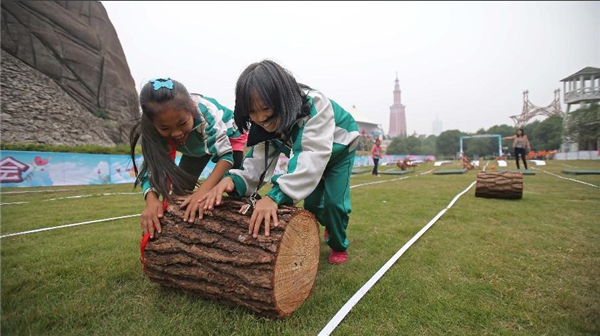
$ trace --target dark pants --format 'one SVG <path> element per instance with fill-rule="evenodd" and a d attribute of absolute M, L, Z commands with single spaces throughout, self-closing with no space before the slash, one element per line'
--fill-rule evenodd
<path fill-rule="evenodd" d="M 243 151 L 233 151 L 234 162 L 233 169 L 239 169 L 241 166 L 243 161 L 244 155 Z"/>
<path fill-rule="evenodd" d="M 204 169 L 210 159 L 210 155 L 206 155 L 201 157 L 194 157 L 183 155 L 180 161 L 179 166 L 182 170 L 196 178 L 196 182 L 197 180 Z M 193 185 L 187 185 L 186 188 L 190 190 L 194 190 L 196 184 L 195 181 Z"/>
<path fill-rule="evenodd" d="M 519 161 L 519 157 L 520 155 L 524 164 L 525 169 L 528 169 L 527 166 L 525 149 L 523 148 L 516 148 L 514 149 L 515 153 L 515 157 L 517 168 L 520 169 Z"/>
<path fill-rule="evenodd" d="M 211 157 L 210 155 L 206 155 L 201 157 L 194 157 L 183 155 L 180 161 L 179 166 L 182 170 L 198 179 L 200 175 L 208 163 Z M 233 151 L 234 160 L 234 164 L 233 168 L 237 169 L 241 166 L 243 159 L 243 151 Z M 195 182 L 194 185 L 186 186 L 192 191 L 195 187 Z"/>
<path fill-rule="evenodd" d="M 374 167 L 372 171 L 372 175 L 378 175 L 378 167 L 379 159 L 374 158 L 373 160 L 374 162 Z"/>

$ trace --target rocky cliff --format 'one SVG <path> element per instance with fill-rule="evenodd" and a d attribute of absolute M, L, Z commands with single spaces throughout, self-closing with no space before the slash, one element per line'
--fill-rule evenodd
<path fill-rule="evenodd" d="M 92 144 L 110 145 L 127 142 L 129 130 L 135 118 L 139 117 L 138 98 L 133 79 L 117 35 L 102 4 L 94 1 L 88 2 L 65 1 L 59 2 L 44 1 L 39 2 L 2 1 L 1 5 L 1 46 L 2 50 L 1 67 L 1 142 L 7 143 Z"/>

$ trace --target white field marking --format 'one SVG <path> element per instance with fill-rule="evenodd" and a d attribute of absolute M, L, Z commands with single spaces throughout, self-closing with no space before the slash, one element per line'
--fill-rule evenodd
<path fill-rule="evenodd" d="M 410 176 L 406 176 L 398 178 L 383 180 L 365 183 L 350 186 L 350 188 L 354 188 L 364 186 L 382 183 L 395 181 L 407 179 L 412 176 L 408 175 Z M 419 174 L 419 176 L 422 175 L 424 175 L 429 173 L 434 170 L 432 168 L 431 170 Z"/>
<path fill-rule="evenodd" d="M 53 201 L 67 199 L 74 199 L 91 197 L 96 196 L 103 196 L 124 195 L 137 195 L 141 193 L 135 192 L 123 192 L 121 193 L 111 193 L 95 194 L 81 195 L 64 197 L 42 200 L 42 202 Z M 12 202 L 10 203 L 0 203 L 0 205 L 6 205 L 23 204 L 27 204 L 31 202 Z"/>
<path fill-rule="evenodd" d="M 578 166 L 574 166 L 566 164 L 561 164 L 563 163 L 559 164 L 566 167 L 575 168 L 580 168 Z"/>
<path fill-rule="evenodd" d="M 77 223 L 44 228 L 27 231 L 20 232 L 3 235 L 0 236 L 0 239 L 3 238 L 14 236 L 27 234 L 34 233 L 51 230 L 69 227 L 84 225 L 102 222 L 110 221 L 138 216 L 142 214 L 132 214 L 134 215 L 129 215 L 110 218 L 95 220 Z"/>
<path fill-rule="evenodd" d="M 416 241 L 441 217 L 451 208 L 460 197 L 471 189 L 476 182 L 474 180 L 469 186 L 457 195 L 454 198 L 448 205 L 447 207 L 442 210 L 413 237 L 385 264 L 366 282 L 346 303 L 336 314 L 321 331 L 318 335 L 323 336 L 330 335 L 355 305 L 377 282 L 389 269 L 412 245 Z"/>
<path fill-rule="evenodd" d="M 30 193 L 49 192 L 57 192 L 68 191 L 72 191 L 69 189 L 56 189 L 54 190 L 44 190 L 26 191 L 15 191 L 5 192 L 1 192 L 0 195 L 9 194 L 13 194 Z"/>
<path fill-rule="evenodd" d="M 491 161 L 487 161 L 484 167 L 483 166 L 483 171 L 486 171 L 486 169 Z"/>
<path fill-rule="evenodd" d="M 422 173 L 419 173 L 419 176 L 425 175 L 433 171 L 433 169 L 430 170 Z"/>
<path fill-rule="evenodd" d="M 571 178 L 568 178 L 555 174 L 542 169 L 531 167 L 535 170 L 540 170 L 550 175 L 557 177 L 561 179 L 575 182 L 583 184 L 589 186 L 597 188 L 600 188 L 599 186 L 586 182 Z"/>
<path fill-rule="evenodd" d="M 389 182 L 406 179 L 410 177 L 411 176 L 406 176 L 404 177 L 391 179 L 383 180 L 372 182 L 364 183 L 350 186 L 350 188 L 354 188 L 363 186 L 377 184 L 382 183 Z"/>
<path fill-rule="evenodd" d="M 43 200 L 44 202 L 47 201 L 52 201 L 66 199 L 73 199 L 90 197 L 97 196 L 103 196 L 124 195 L 141 195 L 141 193 L 137 192 L 121 192 L 119 193 L 113 193 L 93 194 L 73 196 L 72 196 Z"/>

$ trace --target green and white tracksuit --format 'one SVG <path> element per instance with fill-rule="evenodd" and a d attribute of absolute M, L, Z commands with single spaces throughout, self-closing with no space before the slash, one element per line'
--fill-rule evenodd
<path fill-rule="evenodd" d="M 235 138 L 241 136 L 233 120 L 233 112 L 220 104 L 214 99 L 198 94 L 192 94 L 191 97 L 197 105 L 201 120 L 195 117 L 194 122 L 194 129 L 185 142 L 177 146 L 176 150 L 182 153 L 181 160 L 179 166 L 187 172 L 193 175 L 199 176 L 209 159 L 215 163 L 221 160 L 225 160 L 233 165 L 234 161 L 230 138 Z M 140 178 L 144 196 L 151 190 L 151 186 L 146 174 Z M 169 148 L 169 144 L 165 144 L 167 152 Z"/>
<path fill-rule="evenodd" d="M 295 204 L 304 199 L 304 207 L 316 215 L 318 221 L 327 228 L 329 235 L 328 244 L 334 251 L 345 251 L 349 244 L 346 231 L 351 210 L 349 185 L 359 134 L 357 124 L 351 115 L 336 103 L 318 91 L 306 90 L 311 107 L 310 115 L 297 120 L 289 132 L 289 136 L 283 139 L 269 140 L 268 162 L 270 163 L 265 180 L 270 179 L 273 187 L 266 195 L 271 198 L 278 204 Z M 231 169 L 227 175 L 231 176 L 236 186 L 232 195 L 238 197 L 251 195 L 258 185 L 262 173 L 265 169 L 265 141 L 253 146 L 244 161 L 241 169 Z M 287 173 L 273 176 L 276 161 L 281 152 L 289 158 Z"/>

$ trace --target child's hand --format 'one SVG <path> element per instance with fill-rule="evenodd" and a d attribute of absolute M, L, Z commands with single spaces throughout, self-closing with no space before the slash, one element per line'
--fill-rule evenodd
<path fill-rule="evenodd" d="M 222 196 L 224 192 L 232 192 L 235 187 L 232 177 L 226 177 L 221 180 L 218 184 L 207 193 L 203 208 L 205 210 L 212 210 L 216 204 L 217 206 L 221 204 Z"/>
<path fill-rule="evenodd" d="M 180 208 L 186 208 L 183 218 L 184 221 L 188 221 L 190 223 L 194 222 L 197 212 L 199 220 L 203 218 L 204 209 L 203 210 L 207 192 L 201 187 L 198 190 L 188 197 L 181 203 Z"/>
<path fill-rule="evenodd" d="M 258 237 L 258 233 L 263 219 L 265 223 L 265 236 L 270 236 L 270 227 L 271 219 L 273 220 L 273 224 L 276 228 L 279 224 L 278 221 L 277 212 L 278 208 L 278 204 L 269 197 L 264 197 L 256 202 L 254 210 L 249 222 L 249 229 L 248 233 L 253 235 L 254 239 Z"/>
<path fill-rule="evenodd" d="M 148 233 L 150 234 L 150 238 L 154 238 L 155 227 L 159 234 L 162 231 L 159 219 L 163 217 L 163 208 L 162 203 L 154 192 L 148 192 L 146 198 L 146 205 L 144 210 L 141 215 L 141 224 L 142 234 L 144 235 Z"/>

